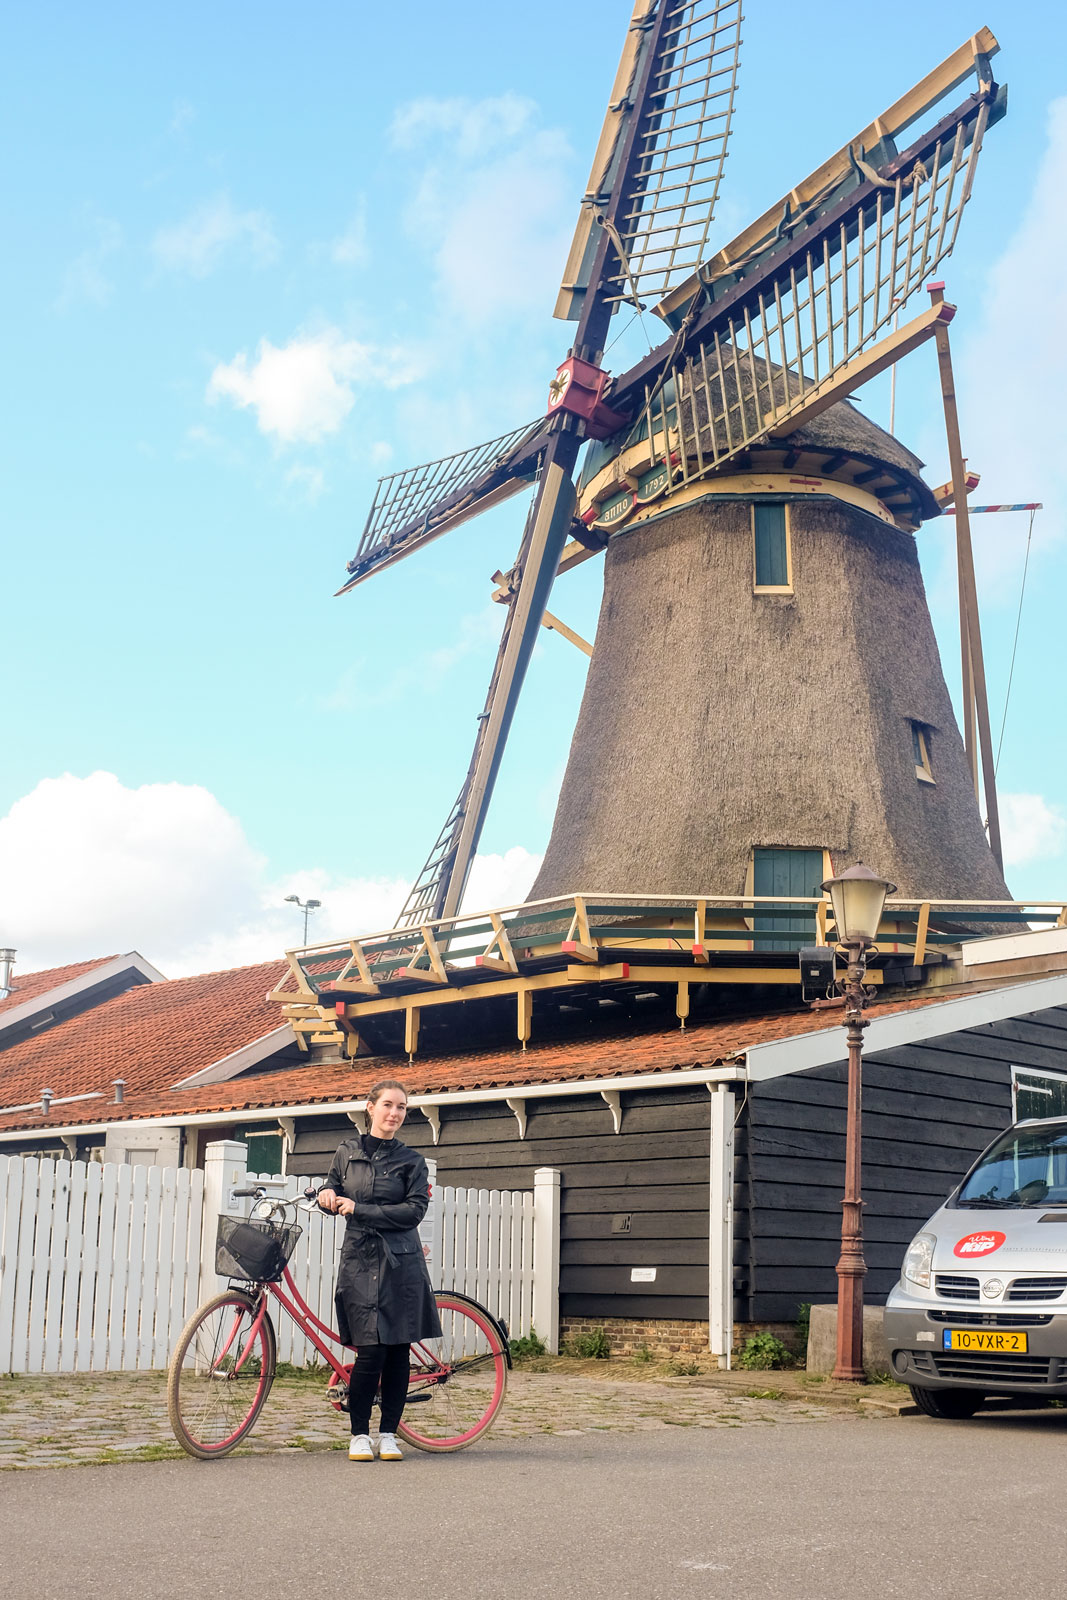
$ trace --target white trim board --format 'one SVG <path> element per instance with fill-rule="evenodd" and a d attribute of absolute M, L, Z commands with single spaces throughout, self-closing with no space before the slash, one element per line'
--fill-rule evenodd
<path fill-rule="evenodd" d="M 20 1003 L 0 1010 L 0 1036 L 44 1010 L 48 1010 L 126 971 L 136 971 L 153 983 L 167 981 L 162 973 L 137 952 L 131 952 L 106 961 L 71 979 Z"/>
<path fill-rule="evenodd" d="M 187 1087 L 228 1081 L 287 1047 L 296 1044 L 296 1036 L 288 1022 L 276 1029 L 171 1085 L 175 1090 Z"/>
<path fill-rule="evenodd" d="M 903 1012 L 873 1015 L 863 1041 L 865 1056 L 1060 1005 L 1067 1005 L 1067 974 L 999 988 L 978 994 L 955 997 Z M 750 1047 L 745 1053 L 750 1081 L 756 1082 L 843 1061 L 847 1055 L 842 1024 L 838 1023 L 824 1030 Z"/>
<path fill-rule="evenodd" d="M 660 1071 L 609 1078 L 528 1084 L 515 1087 L 411 1095 L 409 1105 L 415 1109 L 474 1103 L 504 1103 L 532 1098 L 567 1097 L 582 1094 L 601 1094 L 605 1091 L 718 1084 L 743 1081 L 744 1073 L 740 1066 L 728 1064 L 717 1067 Z M 0 1131 L 0 1144 L 42 1134 L 51 1137 L 73 1132 L 81 1134 L 101 1133 L 115 1127 L 165 1127 L 258 1122 L 279 1122 L 282 1117 L 314 1117 L 365 1111 L 367 1102 L 365 1097 L 309 1104 L 301 1103 L 264 1107 L 219 1109 L 215 1111 L 126 1119 L 67 1127 L 41 1120 L 40 1125 Z"/>
<path fill-rule="evenodd" d="M 977 967 L 985 964 L 1030 958 L 1037 956 L 1067 952 L 1067 928 L 1050 928 L 988 937 L 962 943 L 961 960 L 964 967 Z"/>

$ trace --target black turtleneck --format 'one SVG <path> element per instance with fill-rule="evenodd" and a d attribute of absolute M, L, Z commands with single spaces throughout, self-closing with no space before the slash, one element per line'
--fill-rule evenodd
<path fill-rule="evenodd" d="M 363 1148 L 369 1159 L 373 1159 L 380 1147 L 391 1147 L 395 1143 L 395 1139 L 382 1139 L 368 1133 L 363 1136 Z"/>

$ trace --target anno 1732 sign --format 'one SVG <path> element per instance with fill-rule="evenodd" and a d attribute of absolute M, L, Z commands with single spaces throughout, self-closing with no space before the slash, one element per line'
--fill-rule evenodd
<path fill-rule="evenodd" d="M 617 526 L 628 518 L 637 507 L 651 503 L 667 490 L 670 479 L 669 468 L 664 464 L 658 464 L 639 476 L 634 489 L 628 488 L 611 496 L 600 504 L 593 526 L 603 529 L 610 529 Z"/>

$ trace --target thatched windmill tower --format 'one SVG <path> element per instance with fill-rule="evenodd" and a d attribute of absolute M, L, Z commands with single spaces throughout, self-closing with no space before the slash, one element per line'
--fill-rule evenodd
<path fill-rule="evenodd" d="M 532 899 L 583 889 L 691 893 L 697 884 L 724 893 L 810 893 L 826 874 L 825 851 L 838 863 L 873 862 L 909 896 L 1007 899 L 1008 891 L 987 843 L 967 761 L 939 660 L 912 532 L 920 518 L 938 512 L 915 457 L 848 403 L 838 403 L 789 436 L 788 448 L 754 448 L 739 473 L 735 464 L 678 495 L 630 512 L 608 541 L 599 629 L 548 849 Z M 588 467 L 582 499 L 611 516 L 612 502 L 591 500 L 618 479 L 619 464 L 602 456 Z"/>
<path fill-rule="evenodd" d="M 577 323 L 572 348 L 551 385 L 547 416 L 486 444 L 382 480 L 343 591 L 533 481 L 537 488 L 516 562 L 497 589 L 508 614 L 469 772 L 397 924 L 416 927 L 457 912 L 534 642 L 556 574 L 606 548 L 605 592 L 592 665 L 537 897 L 565 892 L 810 894 L 830 865 L 865 858 L 911 895 L 1000 900 L 1008 895 L 978 813 L 970 706 L 985 707 L 975 607 L 963 627 L 968 740 L 965 757 L 938 660 L 912 536 L 921 518 L 938 510 L 912 454 L 842 401 L 859 385 L 930 338 L 941 348 L 951 309 L 938 301 L 898 330 L 895 319 L 953 247 L 984 135 L 1006 109 L 989 64 L 998 43 L 983 29 L 733 241 L 708 259 L 704 252 L 728 142 L 740 38 L 740 0 L 637 0 L 555 312 Z M 615 381 L 601 367 L 614 311 L 652 300 L 670 337 Z M 984 736 L 990 838 L 997 842 L 988 737 Z M 973 76 L 973 92 L 946 112 L 946 97 Z M 915 126 L 936 105 L 936 120 L 917 138 Z M 577 490 L 573 475 L 585 441 L 590 443 Z"/>

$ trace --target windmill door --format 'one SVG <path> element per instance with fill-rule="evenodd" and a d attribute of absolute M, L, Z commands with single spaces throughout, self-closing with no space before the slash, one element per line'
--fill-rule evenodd
<path fill-rule="evenodd" d="M 821 892 L 820 885 L 825 875 L 823 852 L 819 850 L 789 849 L 756 849 L 754 853 L 753 896 L 818 896 Z M 754 944 L 758 951 L 792 951 L 815 941 L 814 907 L 802 915 L 795 909 L 784 906 L 779 910 L 763 907 L 753 918 Z"/>

